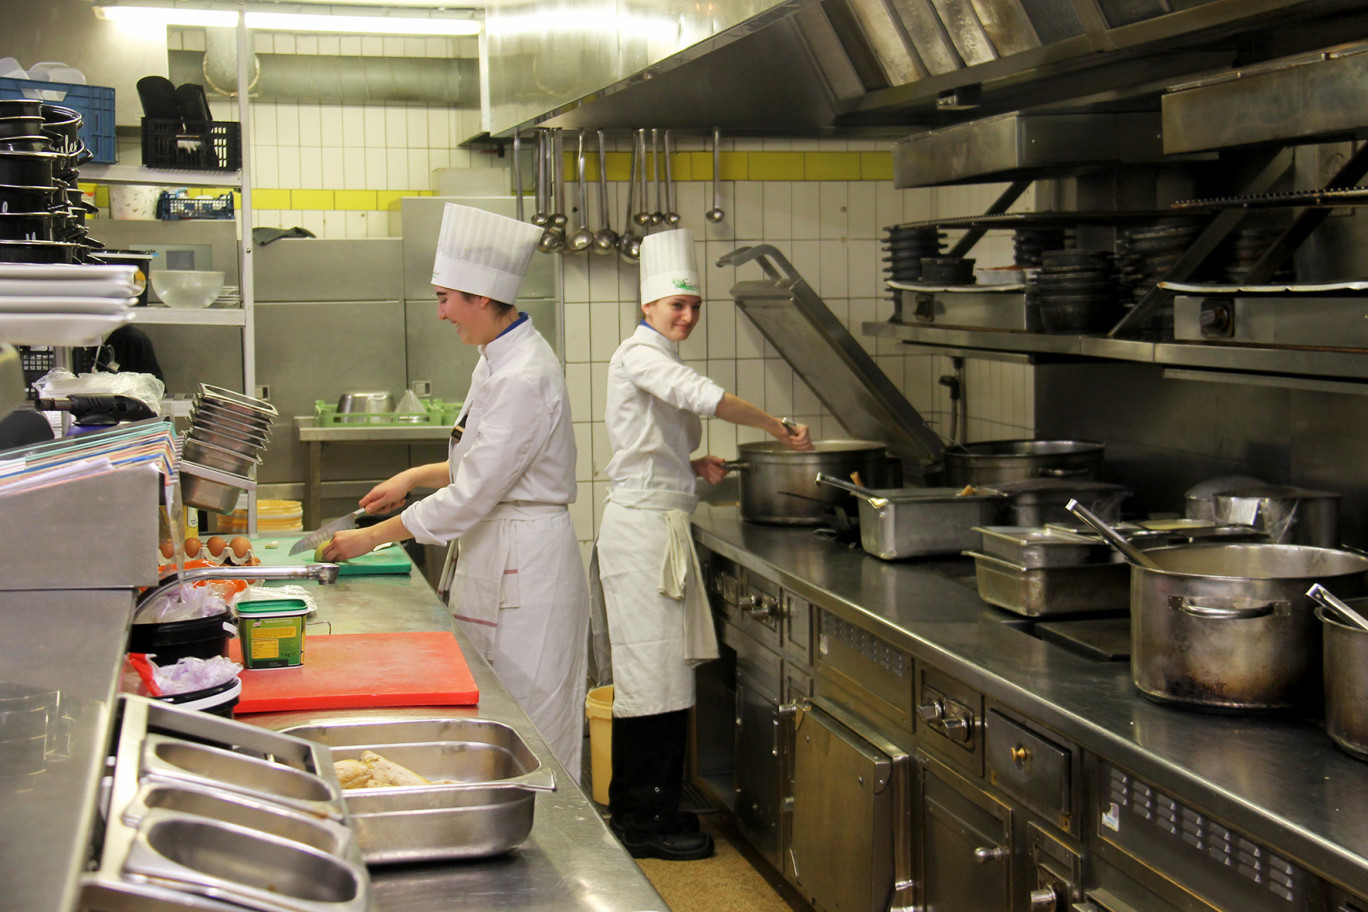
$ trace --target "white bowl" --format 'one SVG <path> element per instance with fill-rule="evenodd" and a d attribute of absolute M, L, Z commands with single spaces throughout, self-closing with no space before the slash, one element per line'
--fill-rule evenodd
<path fill-rule="evenodd" d="M 224 272 L 218 271 L 171 270 L 152 271 L 149 277 L 153 290 L 163 303 L 170 307 L 185 308 L 206 308 L 220 295 L 224 281 Z"/>

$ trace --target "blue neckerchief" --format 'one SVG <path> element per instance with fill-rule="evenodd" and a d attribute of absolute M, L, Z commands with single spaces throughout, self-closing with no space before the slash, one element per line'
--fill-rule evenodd
<path fill-rule="evenodd" d="M 529 318 L 528 313 L 519 311 L 519 318 L 502 331 L 495 337 L 498 338 L 514 329 L 523 323 L 527 322 Z"/>
<path fill-rule="evenodd" d="M 648 328 L 654 331 L 663 336 L 663 333 L 662 333 L 654 327 L 649 324 L 644 318 L 640 323 L 640 325 Z"/>

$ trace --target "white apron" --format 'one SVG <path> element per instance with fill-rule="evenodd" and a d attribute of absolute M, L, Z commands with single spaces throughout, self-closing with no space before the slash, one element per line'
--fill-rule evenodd
<path fill-rule="evenodd" d="M 614 491 L 608 496 L 595 553 L 598 584 L 601 588 L 610 642 L 615 717 L 631 717 L 664 713 L 689 708 L 695 701 L 693 666 L 719 656 L 697 556 L 688 529 L 688 519 L 697 498 L 672 492 Z"/>

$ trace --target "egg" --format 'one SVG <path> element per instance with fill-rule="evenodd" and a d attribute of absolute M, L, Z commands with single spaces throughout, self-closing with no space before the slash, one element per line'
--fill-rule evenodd
<path fill-rule="evenodd" d="M 174 557 L 175 553 L 174 547 L 171 541 L 165 540 L 160 542 L 159 549 L 161 555 L 164 559 L 168 560 Z"/>
<path fill-rule="evenodd" d="M 205 544 L 210 554 L 214 558 L 220 558 L 223 554 L 227 544 L 223 538 L 219 536 L 214 536 L 207 540 Z"/>
<path fill-rule="evenodd" d="M 251 543 L 246 537 L 238 536 L 231 540 L 228 545 L 236 559 L 241 560 L 247 557 L 251 549 Z"/>
<path fill-rule="evenodd" d="M 196 537 L 185 538 L 184 547 L 184 552 L 187 557 L 193 558 L 198 557 L 201 552 L 203 546 L 201 540 Z"/>

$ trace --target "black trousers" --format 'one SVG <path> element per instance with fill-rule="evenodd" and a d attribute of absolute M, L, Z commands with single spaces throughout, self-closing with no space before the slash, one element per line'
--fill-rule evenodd
<path fill-rule="evenodd" d="M 609 811 L 618 828 L 644 832 L 663 832 L 673 828 L 681 797 L 688 730 L 688 709 L 668 713 L 628 718 L 613 718 L 611 759 L 613 774 L 609 789 Z"/>

